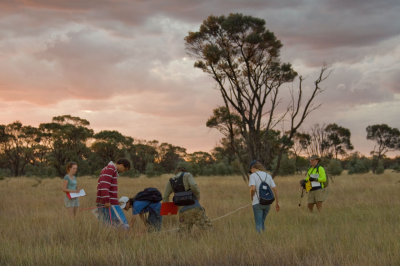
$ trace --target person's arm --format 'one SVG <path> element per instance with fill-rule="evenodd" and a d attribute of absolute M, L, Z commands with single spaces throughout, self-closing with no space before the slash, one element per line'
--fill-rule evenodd
<path fill-rule="evenodd" d="M 278 191 L 276 187 L 276 186 L 272 188 L 273 194 L 274 192 L 275 202 L 275 208 L 278 213 L 280 209 L 278 197 Z"/>
<path fill-rule="evenodd" d="M 255 185 L 251 185 L 250 187 L 250 191 L 251 201 L 252 201 L 254 196 L 256 192 L 256 188 Z"/>
<path fill-rule="evenodd" d="M 319 176 L 317 180 L 317 181 L 321 183 L 325 183 L 326 181 L 326 174 L 325 169 L 321 166 L 319 166 L 318 171 Z"/>
<path fill-rule="evenodd" d="M 309 168 L 307 172 L 307 174 L 305 180 L 307 183 L 309 180 L 310 176 L 312 169 L 313 168 Z"/>
<path fill-rule="evenodd" d="M 113 172 L 111 169 L 106 169 L 101 175 L 100 179 L 99 180 L 100 185 L 99 189 L 100 195 L 104 200 L 104 205 L 107 209 L 108 208 L 111 206 L 110 203 L 110 193 L 109 193 L 111 185 L 111 180 L 114 173 Z"/>
<path fill-rule="evenodd" d="M 251 200 L 253 200 L 254 196 L 254 195 L 256 192 L 256 188 L 255 184 L 256 186 L 255 180 L 253 175 L 252 173 L 249 177 L 249 182 L 250 192 Z"/>
<path fill-rule="evenodd" d="M 169 197 L 172 192 L 172 188 L 170 183 L 168 180 L 168 183 L 166 185 L 164 194 L 163 198 L 163 202 L 169 202 Z"/>
<path fill-rule="evenodd" d="M 192 174 L 188 173 L 186 173 L 185 176 L 187 176 L 187 180 L 189 185 L 189 187 L 193 193 L 196 197 L 196 199 L 200 201 L 200 191 L 197 184 L 196 183 Z"/>

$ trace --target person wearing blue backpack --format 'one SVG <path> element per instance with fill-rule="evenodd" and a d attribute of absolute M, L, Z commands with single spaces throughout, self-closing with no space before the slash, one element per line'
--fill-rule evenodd
<path fill-rule="evenodd" d="M 158 189 L 150 187 L 138 193 L 133 198 L 129 198 L 126 196 L 121 197 L 119 200 L 120 207 L 126 211 L 132 208 L 132 218 L 129 225 L 133 228 L 133 227 L 137 218 L 135 217 L 139 216 L 142 221 L 147 229 L 148 232 L 153 232 L 160 231 L 162 223 L 162 218 L 160 214 L 162 196 Z"/>
<path fill-rule="evenodd" d="M 250 168 L 249 173 L 251 173 L 249 180 L 250 193 L 252 202 L 254 216 L 256 229 L 259 233 L 265 230 L 265 221 L 268 213 L 270 209 L 271 204 L 275 201 L 275 208 L 278 213 L 280 209 L 278 198 L 278 194 L 276 186 L 271 176 L 266 171 L 263 165 L 255 160 L 250 163 Z"/>

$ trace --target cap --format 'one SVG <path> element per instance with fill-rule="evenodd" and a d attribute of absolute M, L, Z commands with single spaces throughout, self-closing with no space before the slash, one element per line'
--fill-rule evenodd
<path fill-rule="evenodd" d="M 122 196 L 119 200 L 120 206 L 122 209 L 125 208 L 126 204 L 129 200 L 130 199 L 126 196 Z"/>
<path fill-rule="evenodd" d="M 250 169 L 259 161 L 256 160 L 254 160 L 250 162 L 249 169 Z"/>
<path fill-rule="evenodd" d="M 310 160 L 320 160 L 320 157 L 317 155 L 312 155 L 310 158 Z"/>

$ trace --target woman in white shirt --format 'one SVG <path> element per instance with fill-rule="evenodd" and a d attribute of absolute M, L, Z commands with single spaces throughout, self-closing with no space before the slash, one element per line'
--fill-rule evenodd
<path fill-rule="evenodd" d="M 261 205 L 259 199 L 259 190 L 260 184 L 264 181 L 269 185 L 273 192 L 275 199 L 275 208 L 278 213 L 280 209 L 278 198 L 278 194 L 276 186 L 271 176 L 266 171 L 264 167 L 260 162 L 256 161 L 252 161 L 250 164 L 250 170 L 251 174 L 249 180 L 250 193 L 252 202 L 255 222 L 257 232 L 265 231 L 265 221 L 271 205 Z"/>

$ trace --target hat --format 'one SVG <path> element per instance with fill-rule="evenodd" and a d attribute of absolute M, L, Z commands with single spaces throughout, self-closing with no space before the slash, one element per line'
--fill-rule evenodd
<path fill-rule="evenodd" d="M 312 155 L 310 158 L 310 160 L 320 160 L 320 157 L 317 155 Z"/>
<path fill-rule="evenodd" d="M 256 160 L 254 160 L 250 162 L 249 169 L 250 169 L 259 161 Z"/>
<path fill-rule="evenodd" d="M 130 199 L 126 196 L 122 196 L 119 200 L 120 206 L 122 209 L 125 208 L 126 204 L 129 200 Z"/>

